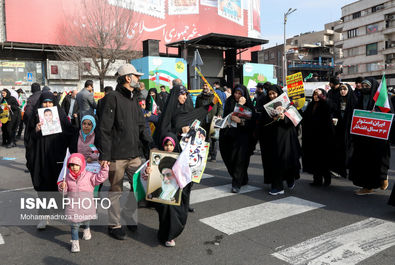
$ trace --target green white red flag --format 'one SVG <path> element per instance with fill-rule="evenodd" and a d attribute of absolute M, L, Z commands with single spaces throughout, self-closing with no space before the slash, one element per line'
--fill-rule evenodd
<path fill-rule="evenodd" d="M 158 115 L 158 107 L 155 101 L 152 96 L 150 96 L 151 100 L 150 108 L 150 112 L 154 115 Z"/>
<path fill-rule="evenodd" d="M 381 83 L 380 84 L 374 96 L 375 105 L 379 107 L 382 112 L 388 112 L 391 110 L 389 102 L 388 95 L 387 85 L 386 83 L 385 74 L 383 74 Z"/>

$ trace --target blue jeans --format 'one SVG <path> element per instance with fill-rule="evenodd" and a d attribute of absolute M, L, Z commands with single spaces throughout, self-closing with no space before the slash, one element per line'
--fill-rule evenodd
<path fill-rule="evenodd" d="M 88 229 L 90 224 L 90 221 L 86 221 L 84 222 L 76 223 L 72 223 L 71 226 L 71 234 L 72 240 L 79 240 L 79 229 L 81 225 L 85 225 L 85 229 Z"/>

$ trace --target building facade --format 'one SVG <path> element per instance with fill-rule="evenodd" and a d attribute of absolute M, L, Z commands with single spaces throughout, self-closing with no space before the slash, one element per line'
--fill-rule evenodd
<path fill-rule="evenodd" d="M 287 75 L 299 72 L 302 72 L 303 76 L 306 77 L 312 73 L 317 73 L 320 80 L 325 80 L 336 71 L 335 64 L 335 58 L 342 55 L 341 49 L 334 47 L 335 41 L 340 40 L 340 33 L 334 31 L 335 26 L 341 22 L 333 22 L 325 25 L 325 29 L 321 31 L 305 33 L 286 39 Z M 264 63 L 273 64 L 276 66 L 277 75 L 280 84 L 282 84 L 282 72 L 283 44 L 262 50 L 263 53 Z"/>
<path fill-rule="evenodd" d="M 336 58 L 336 64 L 342 68 L 342 72 L 341 76 L 342 80 L 351 81 L 360 76 L 365 77 L 372 77 L 380 79 L 384 71 L 387 78 L 387 84 L 395 86 L 395 1 L 387 0 L 361 0 L 342 7 L 342 14 L 341 23 L 335 27 L 335 31 L 341 34 L 341 39 L 335 43 L 335 47 L 343 49 L 343 55 Z"/>

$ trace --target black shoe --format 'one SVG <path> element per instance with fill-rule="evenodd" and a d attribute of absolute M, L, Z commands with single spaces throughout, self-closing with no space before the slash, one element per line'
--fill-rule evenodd
<path fill-rule="evenodd" d="M 234 193 L 239 193 L 240 192 L 240 188 L 236 187 L 232 187 L 232 188 L 231 192 Z"/>
<path fill-rule="evenodd" d="M 189 207 L 188 210 L 190 212 L 195 212 L 195 209 L 191 207 Z"/>
<path fill-rule="evenodd" d="M 328 187 L 326 186 L 330 186 L 331 182 L 331 179 L 327 180 L 324 180 L 323 186 Z"/>
<path fill-rule="evenodd" d="M 11 148 L 16 147 L 16 143 L 12 143 L 8 145 L 7 144 L 7 148 Z"/>
<path fill-rule="evenodd" d="M 110 236 L 118 240 L 124 240 L 126 235 L 126 234 L 122 227 L 118 228 L 113 228 L 109 227 L 108 230 Z"/>
<path fill-rule="evenodd" d="M 210 159 L 209 162 L 216 163 L 216 159 Z"/>
<path fill-rule="evenodd" d="M 138 226 L 136 225 L 127 225 L 127 229 L 132 232 L 138 231 L 137 230 Z"/>
<path fill-rule="evenodd" d="M 313 182 L 308 184 L 312 185 L 310 186 L 318 187 L 322 186 L 322 183 L 317 182 Z"/>

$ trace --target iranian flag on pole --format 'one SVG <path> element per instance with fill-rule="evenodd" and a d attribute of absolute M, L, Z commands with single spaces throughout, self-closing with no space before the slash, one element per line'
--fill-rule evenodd
<path fill-rule="evenodd" d="M 155 115 L 158 115 L 158 107 L 152 96 L 150 96 L 151 100 L 150 108 L 150 112 Z"/>
<path fill-rule="evenodd" d="M 374 96 L 375 105 L 379 107 L 382 112 L 388 112 L 391 110 L 390 107 L 388 97 L 388 93 L 386 81 L 385 76 L 385 74 L 383 74 L 381 83 L 380 84 Z"/>
<path fill-rule="evenodd" d="M 147 181 L 143 179 L 142 175 L 140 174 L 142 173 L 141 171 L 146 168 L 149 164 L 149 160 L 142 165 L 137 170 L 134 174 L 133 177 L 133 191 L 137 202 L 138 202 L 144 199 L 146 195 L 147 187 Z"/>

